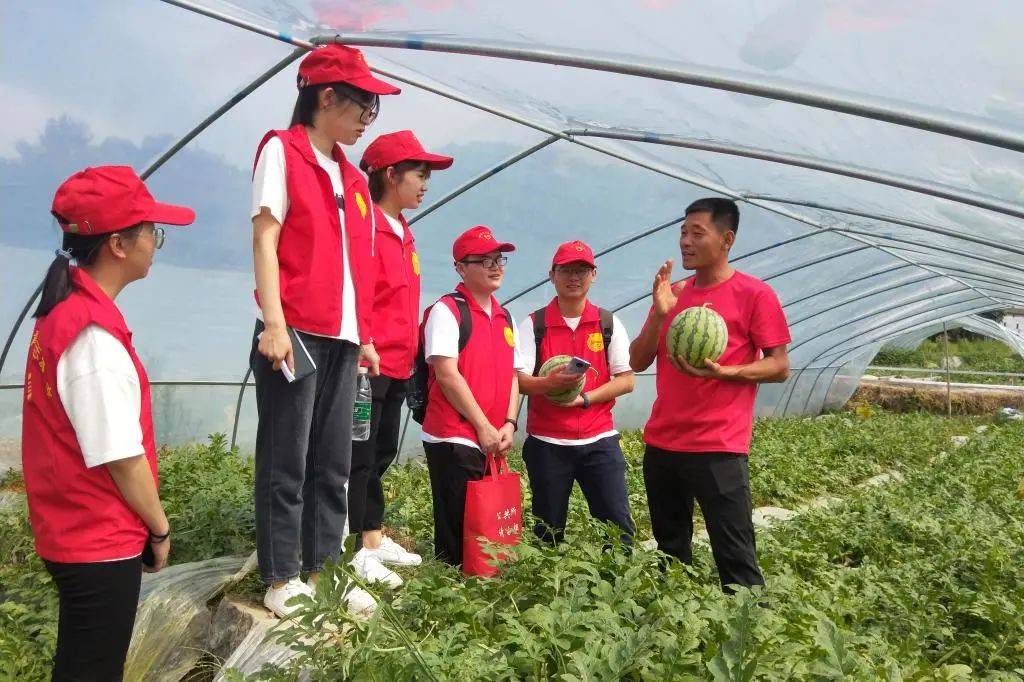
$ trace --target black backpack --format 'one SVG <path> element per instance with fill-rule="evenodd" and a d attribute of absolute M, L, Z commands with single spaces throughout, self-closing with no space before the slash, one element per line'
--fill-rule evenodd
<path fill-rule="evenodd" d="M 537 376 L 541 364 L 541 346 L 546 332 L 545 307 L 537 310 L 532 314 L 534 335 L 536 347 L 535 364 L 533 375 Z M 609 363 L 609 348 L 614 328 L 613 313 L 603 308 L 599 308 L 600 323 L 606 362 Z"/>
<path fill-rule="evenodd" d="M 414 365 L 414 372 L 408 383 L 406 402 L 412 417 L 417 423 L 422 424 L 425 417 L 429 396 L 430 385 L 431 381 L 429 367 L 424 354 L 424 333 L 426 322 L 435 303 L 425 310 L 419 329 L 419 343 Z M 456 305 L 459 328 L 458 351 L 462 352 L 468 343 L 472 332 L 472 316 L 470 312 L 468 303 L 462 293 L 452 292 L 440 298 L 450 297 Z M 501 306 L 500 311 L 508 321 L 512 321 L 506 309 Z"/>

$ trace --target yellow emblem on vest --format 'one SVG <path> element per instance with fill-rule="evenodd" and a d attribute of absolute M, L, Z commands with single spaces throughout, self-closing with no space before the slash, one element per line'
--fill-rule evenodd
<path fill-rule="evenodd" d="M 504 335 L 506 341 L 510 347 L 514 347 L 515 343 L 514 333 L 511 327 L 506 327 L 504 330 Z"/>
<path fill-rule="evenodd" d="M 365 218 L 367 214 L 368 209 L 365 200 L 360 192 L 355 192 L 355 198 L 356 204 L 359 210 L 362 217 Z"/>
<path fill-rule="evenodd" d="M 604 348 L 604 341 L 602 333 L 598 332 L 594 332 L 589 335 L 587 339 L 587 347 L 594 352 L 601 352 Z"/>
<path fill-rule="evenodd" d="M 413 270 L 415 275 L 418 276 L 420 275 L 420 263 L 418 253 L 414 251 L 411 255 L 411 261 Z"/>

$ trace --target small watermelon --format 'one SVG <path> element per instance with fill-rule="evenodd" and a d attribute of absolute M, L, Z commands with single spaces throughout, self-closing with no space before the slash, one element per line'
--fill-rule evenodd
<path fill-rule="evenodd" d="M 545 394 L 551 402 L 558 404 L 564 404 L 572 402 L 580 393 L 583 387 L 582 376 L 581 381 L 576 387 Z M 571 361 L 572 357 L 568 355 L 556 355 L 544 362 L 538 372 L 538 376 L 546 376 L 557 369 L 564 367 Z"/>
<path fill-rule="evenodd" d="M 681 356 L 693 367 L 703 368 L 705 359 L 716 362 L 725 351 L 728 341 L 728 331 L 724 318 L 705 304 L 684 309 L 671 321 L 666 337 L 666 344 L 670 353 Z"/>

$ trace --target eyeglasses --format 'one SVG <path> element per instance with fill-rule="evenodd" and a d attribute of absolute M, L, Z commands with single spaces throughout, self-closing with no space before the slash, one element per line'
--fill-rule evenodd
<path fill-rule="evenodd" d="M 467 264 L 479 264 L 486 268 L 504 267 L 508 261 L 508 257 L 502 256 L 490 258 L 484 258 L 477 260 L 472 260 L 464 259 L 460 262 Z"/>
<path fill-rule="evenodd" d="M 587 267 L 573 267 L 555 266 L 555 272 L 560 275 L 569 278 L 583 278 L 590 274 L 593 270 L 593 268 Z"/>
<path fill-rule="evenodd" d="M 379 115 L 380 103 L 379 95 L 373 95 L 372 100 L 368 103 L 340 90 L 334 89 L 335 94 L 348 100 L 363 108 L 360 117 L 360 122 L 366 125 L 372 124 Z"/>
<path fill-rule="evenodd" d="M 163 245 L 165 241 L 165 231 L 163 227 L 157 226 L 153 226 L 152 229 L 155 245 L 155 249 L 159 250 Z M 117 236 L 123 239 L 127 238 L 133 241 L 142 233 L 135 231 L 137 232 L 126 234 L 118 232 L 112 233 L 108 236 Z"/>

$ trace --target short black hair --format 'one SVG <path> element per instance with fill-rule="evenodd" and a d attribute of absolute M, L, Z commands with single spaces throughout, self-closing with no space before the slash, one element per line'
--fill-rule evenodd
<path fill-rule="evenodd" d="M 740 216 L 738 206 L 734 200 L 717 197 L 707 197 L 696 200 L 686 208 L 684 215 L 688 216 L 693 213 L 704 212 L 710 213 L 712 222 L 721 230 L 738 233 L 739 220 Z"/>

